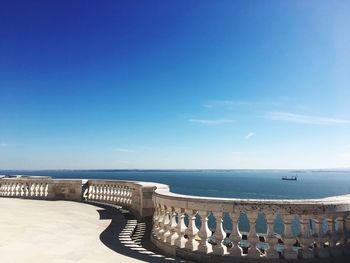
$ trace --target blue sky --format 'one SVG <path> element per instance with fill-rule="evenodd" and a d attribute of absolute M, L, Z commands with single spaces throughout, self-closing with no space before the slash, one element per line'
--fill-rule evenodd
<path fill-rule="evenodd" d="M 199 1 L 1 1 L 0 6 L 0 169 L 123 168 L 165 169 L 170 168 L 321 168 L 350 167 L 350 15 L 350 2 L 344 1 Z"/>

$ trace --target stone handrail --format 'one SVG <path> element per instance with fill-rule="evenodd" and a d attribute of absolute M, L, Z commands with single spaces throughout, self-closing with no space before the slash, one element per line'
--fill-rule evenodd
<path fill-rule="evenodd" d="M 29 176 L 16 176 L 12 177 L 0 177 L 0 197 L 11 197 L 32 199 L 53 200 L 68 200 L 75 201 L 96 202 L 104 204 L 121 206 L 129 210 L 138 218 L 152 217 L 154 212 L 154 207 L 152 199 L 153 192 L 156 188 L 161 189 L 169 189 L 167 185 L 148 182 L 127 181 L 117 180 L 102 180 L 62 179 L 52 179 L 51 177 Z"/>
<path fill-rule="evenodd" d="M 33 199 L 54 200 L 62 200 L 81 201 L 82 180 L 53 179 L 49 177 L 16 177 L 14 178 L 0 178 L 0 197 L 12 197 Z"/>
<path fill-rule="evenodd" d="M 335 257 L 350 253 L 350 195 L 340 196 L 320 199 L 300 200 L 264 200 L 215 198 L 181 195 L 170 192 L 169 186 L 162 184 L 143 182 L 115 180 L 79 180 L 53 179 L 49 177 L 28 177 L 0 178 L 0 197 L 10 197 L 49 200 L 64 200 L 94 202 L 125 207 L 139 218 L 152 217 L 153 223 L 151 240 L 158 248 L 171 255 L 178 256 L 202 262 L 212 262 L 218 258 L 227 260 L 250 259 L 256 260 L 301 259 Z"/>
<path fill-rule="evenodd" d="M 154 213 L 154 207 L 152 199 L 152 196 L 155 189 L 168 189 L 168 185 L 153 183 L 129 181 L 113 180 L 88 180 L 87 184 L 85 184 L 86 189 L 84 191 L 83 198 L 87 201 L 101 202 L 103 203 L 117 205 L 124 207 L 131 211 L 135 216 L 141 218 L 148 217 L 152 217 Z"/>
<path fill-rule="evenodd" d="M 152 241 L 156 246 L 172 255 L 176 255 L 202 262 L 210 262 L 217 257 L 228 259 L 232 258 L 241 259 L 246 258 L 266 260 L 336 257 L 349 252 L 350 234 L 350 195 L 311 200 L 259 200 L 212 198 L 182 195 L 169 192 L 167 189 L 156 189 L 153 197 L 155 212 L 153 219 Z M 278 225 L 282 230 L 279 234 L 276 229 Z M 244 220 L 248 226 L 244 229 Z"/>

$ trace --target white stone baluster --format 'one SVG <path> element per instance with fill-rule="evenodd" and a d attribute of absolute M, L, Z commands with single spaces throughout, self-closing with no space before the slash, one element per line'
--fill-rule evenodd
<path fill-rule="evenodd" d="M 229 239 L 230 239 L 232 243 L 232 247 L 228 249 L 229 254 L 232 256 L 237 257 L 241 257 L 243 253 L 243 251 L 239 244 L 242 238 L 242 236 L 239 230 L 238 226 L 238 222 L 240 215 L 239 211 L 237 214 L 237 212 L 235 213 L 230 213 L 230 215 L 232 223 L 232 231 L 230 234 Z"/>
<path fill-rule="evenodd" d="M 24 187 L 25 195 L 26 197 L 30 196 L 30 186 L 27 182 Z"/>
<path fill-rule="evenodd" d="M 306 259 L 314 258 L 314 251 L 310 249 L 310 246 L 313 246 L 314 239 L 313 238 L 311 235 L 309 227 L 310 223 L 311 217 L 305 216 L 301 215 L 303 216 L 300 216 L 300 241 L 302 248 L 302 256 L 305 260 Z"/>
<path fill-rule="evenodd" d="M 213 250 L 213 253 L 217 255 L 223 255 L 227 253 L 227 248 L 224 244 L 223 246 L 223 241 L 226 236 L 226 234 L 223 228 L 223 219 L 224 213 L 222 212 L 213 212 L 213 215 L 216 221 L 216 228 L 214 234 L 214 236 L 216 244 L 212 246 Z"/>
<path fill-rule="evenodd" d="M 171 235 L 170 228 L 171 230 L 171 217 L 170 219 L 171 211 L 169 208 L 170 207 L 165 207 L 165 217 L 163 223 L 164 221 L 164 232 L 162 240 L 164 242 L 166 242 L 167 238 Z"/>
<path fill-rule="evenodd" d="M 201 227 L 198 233 L 199 238 L 200 238 L 198 247 L 198 251 L 203 252 L 201 253 L 207 254 L 212 252 L 212 245 L 208 242 L 208 238 L 211 236 L 211 232 L 208 226 L 208 220 L 209 212 L 207 211 L 198 211 L 198 213 L 201 218 Z"/>
<path fill-rule="evenodd" d="M 276 244 L 277 246 L 278 240 L 275 235 L 274 227 L 275 221 L 275 217 L 273 213 L 266 213 L 265 216 L 267 224 L 267 238 L 268 248 L 266 252 L 267 256 L 267 258 L 272 259 L 277 259 L 279 258 L 279 254 L 275 249 Z"/>
<path fill-rule="evenodd" d="M 16 183 L 12 183 L 11 185 L 10 196 L 15 196 L 15 193 Z"/>
<path fill-rule="evenodd" d="M 15 195 L 16 197 L 20 196 L 20 183 L 16 183 L 15 191 Z"/>
<path fill-rule="evenodd" d="M 29 196 L 31 197 L 35 197 L 35 183 L 30 183 L 30 191 Z"/>
<path fill-rule="evenodd" d="M 341 256 L 342 252 L 343 238 L 343 229 L 342 224 L 343 226 L 343 220 L 338 214 L 334 214 L 333 216 L 332 214 L 332 219 L 333 223 L 331 227 L 331 245 L 330 252 L 333 257 L 336 257 Z M 338 230 L 336 227 L 337 224 Z"/>
<path fill-rule="evenodd" d="M 185 232 L 185 234 L 187 238 L 187 240 L 185 244 L 185 248 L 190 249 L 188 250 L 194 251 L 198 249 L 198 241 L 195 240 L 195 238 L 199 230 L 197 228 L 195 224 L 195 222 L 197 211 L 195 210 L 186 210 L 186 214 L 187 213 L 189 217 L 189 221 L 188 226 Z"/>
<path fill-rule="evenodd" d="M 116 192 L 117 194 L 117 189 L 115 184 L 113 184 L 111 191 L 111 201 L 114 203 L 116 203 L 116 197 L 117 199 Z"/>
<path fill-rule="evenodd" d="M 248 250 L 248 254 L 247 257 L 252 258 L 260 258 L 261 254 L 259 250 L 256 245 L 257 245 L 258 241 L 259 241 L 258 236 L 256 232 L 256 221 L 258 216 L 258 212 L 256 211 L 251 211 L 246 213 L 249 221 L 250 226 L 250 230 L 248 234 L 248 241 L 250 242 L 250 246 Z"/>
<path fill-rule="evenodd" d="M 294 215 L 282 215 L 282 219 L 284 224 L 284 229 L 285 229 L 283 237 L 284 246 L 285 246 L 283 253 L 285 259 L 296 259 L 298 258 L 298 254 L 295 250 L 294 252 L 293 246 L 296 242 L 296 238 L 293 234 L 292 228 L 292 224 L 293 220 L 295 217 Z"/>
<path fill-rule="evenodd" d="M 344 218 L 343 222 L 344 222 L 343 226 L 344 232 L 344 240 L 343 253 L 348 256 L 350 255 L 350 215 L 348 211 L 343 217 Z"/>
<path fill-rule="evenodd" d="M 162 205 L 161 204 L 160 210 L 159 225 L 159 229 L 157 233 L 157 237 L 159 240 L 163 240 L 165 231 L 166 214 L 166 210 L 164 206 Z"/>
<path fill-rule="evenodd" d="M 320 258 L 325 258 L 330 256 L 330 253 L 329 248 L 325 248 L 324 244 L 326 240 L 324 231 L 323 230 L 323 219 L 322 215 L 318 215 L 316 219 L 316 241 L 317 247 L 316 252 L 317 250 L 317 256 Z"/>
<path fill-rule="evenodd" d="M 177 237 L 175 241 L 175 245 L 180 248 L 184 248 L 185 247 L 186 239 L 184 238 L 185 232 L 187 228 L 185 224 L 185 213 L 184 209 L 180 208 L 176 208 L 175 211 L 177 212 L 178 216 L 178 223 L 176 227 L 176 232 L 178 237 Z"/>
<path fill-rule="evenodd" d="M 176 227 L 177 225 L 176 220 L 177 214 L 173 208 L 171 211 L 170 231 L 170 235 L 167 239 L 166 242 L 171 245 L 175 245 L 175 241 L 177 237 Z"/>

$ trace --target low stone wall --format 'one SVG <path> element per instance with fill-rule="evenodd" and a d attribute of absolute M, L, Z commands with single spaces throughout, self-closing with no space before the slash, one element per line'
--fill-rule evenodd
<path fill-rule="evenodd" d="M 118 205 L 130 210 L 137 218 L 152 217 L 154 213 L 154 206 L 152 198 L 155 189 L 170 189 L 167 185 L 155 183 L 131 181 L 113 180 L 109 180 L 53 179 L 49 177 L 21 176 L 7 178 L 5 177 L 0 178 L 0 197 L 7 197 L 50 200 L 68 200 L 73 201 L 96 202 L 112 205 Z"/>
<path fill-rule="evenodd" d="M 27 198 L 32 199 L 55 200 L 62 200 L 81 201 L 82 189 L 82 180 L 71 180 L 46 178 L 24 177 L 20 177 L 16 178 L 0 178 L 0 196 L 5 197 Z"/>
<path fill-rule="evenodd" d="M 154 206 L 152 198 L 155 189 L 169 189 L 167 185 L 153 183 L 129 181 L 111 180 L 88 180 L 84 186 L 85 190 L 84 189 L 83 199 L 87 201 L 101 202 L 101 203 L 117 205 L 128 208 L 137 218 L 152 217 L 154 213 Z"/>
<path fill-rule="evenodd" d="M 250 259 L 255 260 L 305 259 L 335 257 L 349 253 L 350 231 L 350 195 L 314 200 L 254 200 L 213 198 L 190 196 L 175 194 L 163 189 L 156 189 L 153 198 L 156 210 L 153 219 L 153 229 L 152 242 L 162 250 L 173 256 L 180 256 L 202 262 L 213 262 L 227 260 L 233 260 L 238 261 Z M 276 225 L 280 225 L 281 231 L 276 230 Z"/>
<path fill-rule="evenodd" d="M 161 250 L 173 256 L 178 256 L 201 262 L 222 262 L 231 261 L 240 262 L 250 260 L 264 260 L 273 261 L 324 258 L 344 256 L 350 254 L 350 195 L 311 200 L 262 200 L 230 199 L 188 196 L 171 193 L 167 185 L 154 183 L 116 180 L 75 180 L 53 179 L 49 177 L 19 177 L 15 178 L 0 178 L 0 197 L 8 197 L 53 200 L 64 200 L 100 203 L 121 206 L 129 210 L 138 218 L 152 217 L 153 223 L 151 241 Z"/>

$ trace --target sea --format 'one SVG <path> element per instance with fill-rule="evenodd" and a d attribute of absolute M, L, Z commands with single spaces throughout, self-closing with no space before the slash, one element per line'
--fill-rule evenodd
<path fill-rule="evenodd" d="M 54 178 L 104 179 L 111 179 L 155 182 L 169 185 L 172 192 L 188 195 L 199 196 L 231 198 L 270 199 L 301 199 L 320 198 L 338 195 L 350 194 L 350 170 L 40 170 L 36 171 L 32 170 L 0 170 L 0 174 L 15 175 L 31 175 L 50 176 Z M 282 180 L 282 176 L 298 176 L 298 181 L 290 181 Z"/>

